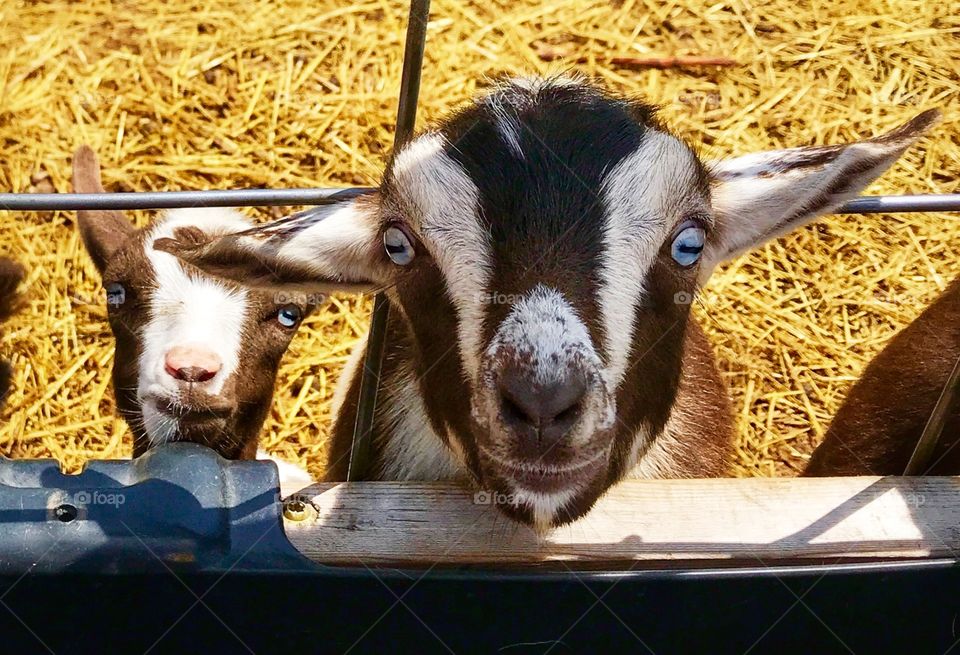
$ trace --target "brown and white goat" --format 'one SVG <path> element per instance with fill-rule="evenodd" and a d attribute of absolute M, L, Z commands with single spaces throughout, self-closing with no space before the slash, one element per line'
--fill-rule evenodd
<path fill-rule="evenodd" d="M 895 336 L 868 366 L 847 397 L 831 423 L 823 441 L 815 450 L 804 472 L 805 476 L 866 475 L 899 475 L 903 473 L 930 416 L 960 356 L 960 279 L 956 279 L 945 292 L 912 323 Z M 960 468 L 960 402 L 954 402 L 926 473 L 934 475 L 959 475 Z"/>
<path fill-rule="evenodd" d="M 174 441 L 196 442 L 210 447 L 226 458 L 254 458 L 257 454 L 258 437 L 270 406 L 279 363 L 302 319 L 315 307 L 305 295 L 259 291 L 212 277 L 174 257 L 153 249 L 153 241 L 162 238 L 202 241 L 223 234 L 248 229 L 253 225 L 236 211 L 224 209 L 179 209 L 166 212 L 143 229 L 138 229 L 118 210 L 79 210 L 78 223 L 84 244 L 102 277 L 107 296 L 109 322 L 117 344 L 112 374 L 118 409 L 133 431 L 135 457 L 158 444 Z M 74 154 L 73 185 L 77 193 L 103 192 L 98 161 L 93 150 L 84 145 Z M 309 478 L 292 465 L 277 461 L 282 477 L 309 482 Z"/>
<path fill-rule="evenodd" d="M 649 105 L 613 97 L 581 80 L 536 78 L 509 81 L 395 152 L 375 195 L 321 208 L 206 243 L 158 239 L 155 246 L 215 274 L 263 287 L 304 289 L 362 285 L 386 290 L 392 306 L 375 428 L 372 479 L 392 480 L 470 478 L 511 516 L 541 528 L 570 521 L 586 513 L 605 490 L 625 476 L 652 478 L 719 476 L 727 470 L 733 427 L 731 408 L 707 338 L 690 315 L 690 302 L 717 264 L 839 207 L 890 166 L 937 118 L 928 111 L 889 134 L 849 145 L 798 148 L 753 154 L 713 164 L 702 163 L 692 148 L 664 128 Z M 358 395 L 359 366 L 345 371 L 333 441 L 332 478 L 343 476 Z"/>

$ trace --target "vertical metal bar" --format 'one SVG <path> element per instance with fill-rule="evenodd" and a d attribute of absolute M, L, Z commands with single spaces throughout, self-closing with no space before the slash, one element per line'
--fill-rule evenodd
<path fill-rule="evenodd" d="M 411 139 L 414 133 L 423 59 L 425 50 L 426 34 L 430 8 L 430 0 L 411 0 L 406 40 L 394 144 L 394 151 Z"/>
<path fill-rule="evenodd" d="M 904 474 L 908 476 L 926 474 L 930 466 L 934 450 L 942 434 L 945 425 L 953 409 L 960 400 L 960 359 L 959 357 L 933 410 L 905 469 Z"/>
<path fill-rule="evenodd" d="M 381 292 L 375 298 L 361 379 L 358 403 L 347 473 L 347 480 L 361 479 L 367 471 L 370 457 L 370 446 L 385 344 L 387 324 L 390 310 L 388 300 Z M 430 6 L 430 0 L 412 0 L 409 11 L 394 146 L 394 153 L 412 137 L 414 130 Z"/>

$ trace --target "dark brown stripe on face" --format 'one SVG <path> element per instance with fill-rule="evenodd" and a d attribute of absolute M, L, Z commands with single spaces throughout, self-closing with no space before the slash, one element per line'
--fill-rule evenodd
<path fill-rule="evenodd" d="M 673 477 L 719 476 L 725 469 L 733 432 L 732 414 L 725 386 L 720 378 L 709 342 L 691 314 L 689 302 L 677 302 L 678 294 L 692 299 L 697 293 L 695 271 L 677 269 L 665 247 L 649 270 L 648 294 L 638 311 L 634 339 L 624 380 L 617 394 L 618 417 L 613 454 L 607 482 L 612 485 L 629 472 L 627 466 L 636 434 L 643 428 L 655 437 L 663 431 L 673 411 L 678 410 L 682 416 L 679 450 L 670 465 Z M 642 459 L 646 449 L 639 451 Z"/>
<path fill-rule="evenodd" d="M 134 436 L 134 457 L 143 454 L 150 446 L 144 427 L 144 421 L 137 395 L 139 376 L 139 361 L 141 354 L 141 330 L 149 319 L 149 298 L 157 283 L 153 270 L 143 255 L 146 232 L 141 230 L 113 255 L 103 273 L 103 282 L 105 287 L 113 283 L 122 284 L 124 291 L 121 303 L 108 305 L 108 316 L 116 347 L 113 364 L 112 376 L 118 412 L 127 422 Z"/>
<path fill-rule="evenodd" d="M 417 273 L 416 284 L 399 284 L 396 290 L 403 308 L 417 308 L 405 313 L 399 306 L 390 312 L 387 331 L 388 335 L 381 374 L 381 392 L 387 385 L 413 384 L 423 400 L 432 429 L 442 440 L 435 445 L 437 449 L 446 448 L 447 426 L 457 435 L 464 437 L 470 435 L 470 403 L 471 390 L 461 364 L 459 345 L 457 341 L 457 319 L 452 305 L 446 297 L 442 276 L 434 264 L 430 263 Z M 354 374 L 333 430 L 327 478 L 334 481 L 345 480 L 359 393 L 360 374 Z M 393 437 L 393 420 L 382 411 L 385 405 L 381 402 L 374 428 L 374 448 L 372 468 L 365 474 L 364 479 L 380 479 L 386 463 L 382 460 L 385 441 Z M 469 471 L 477 471 L 476 453 L 471 441 L 460 439 L 460 445 L 466 454 Z M 407 371 L 412 372 L 414 379 L 411 383 L 406 377 Z"/>
<path fill-rule="evenodd" d="M 510 300 L 525 296 L 539 283 L 561 292 L 587 325 L 596 348 L 602 351 L 604 338 L 597 298 L 607 209 L 600 195 L 605 174 L 641 145 L 649 124 L 636 121 L 638 116 L 652 122 L 652 109 L 641 110 L 586 86 L 556 86 L 532 92 L 510 87 L 457 115 L 443 130 L 451 145 L 446 153 L 463 167 L 479 190 L 482 217 L 490 235 L 493 259 L 492 274 L 485 296 L 491 299 L 483 329 L 483 341 L 487 344 L 509 310 Z M 522 157 L 502 137 L 503 114 L 519 127 L 515 133 Z"/>
<path fill-rule="evenodd" d="M 464 368 L 461 349 L 463 345 L 458 342 L 459 318 L 448 296 L 445 282 L 439 269 L 432 260 L 421 261 L 415 280 L 401 280 L 394 289 L 405 311 L 405 330 L 398 316 L 393 333 L 405 332 L 408 336 L 406 350 L 413 367 L 432 427 L 442 439 L 446 439 L 446 425 L 459 435 L 470 435 L 470 399 L 473 391 Z M 468 443 L 462 443 L 467 451 L 471 450 Z"/>

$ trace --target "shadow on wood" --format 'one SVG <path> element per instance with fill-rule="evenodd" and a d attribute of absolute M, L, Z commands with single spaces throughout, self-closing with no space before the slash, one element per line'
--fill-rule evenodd
<path fill-rule="evenodd" d="M 746 566 L 843 561 L 883 561 L 926 557 L 954 558 L 960 547 L 960 478 L 851 477 L 810 479 L 739 479 L 627 481 L 612 489 L 584 519 L 542 535 L 503 516 L 494 505 L 497 499 L 449 484 L 372 482 L 313 485 L 298 494 L 311 505 L 296 521 L 285 520 L 286 535 L 302 553 L 316 562 L 333 565 L 415 567 L 478 565 L 503 567 L 636 568 Z"/>

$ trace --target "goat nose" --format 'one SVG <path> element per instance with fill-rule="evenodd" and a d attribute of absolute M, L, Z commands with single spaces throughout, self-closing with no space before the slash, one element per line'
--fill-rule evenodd
<path fill-rule="evenodd" d="M 571 370 L 559 380 L 545 385 L 536 385 L 529 374 L 517 366 L 510 366 L 501 373 L 498 385 L 503 419 L 509 426 L 529 433 L 533 427 L 541 446 L 556 443 L 569 432 L 579 417 L 582 402 L 587 390 L 586 375 L 578 369 Z"/>
<path fill-rule="evenodd" d="M 207 349 L 196 346 L 178 346 L 169 350 L 165 356 L 165 370 L 172 377 L 178 380 L 192 383 L 209 381 L 221 370 L 222 363 L 218 355 Z"/>

